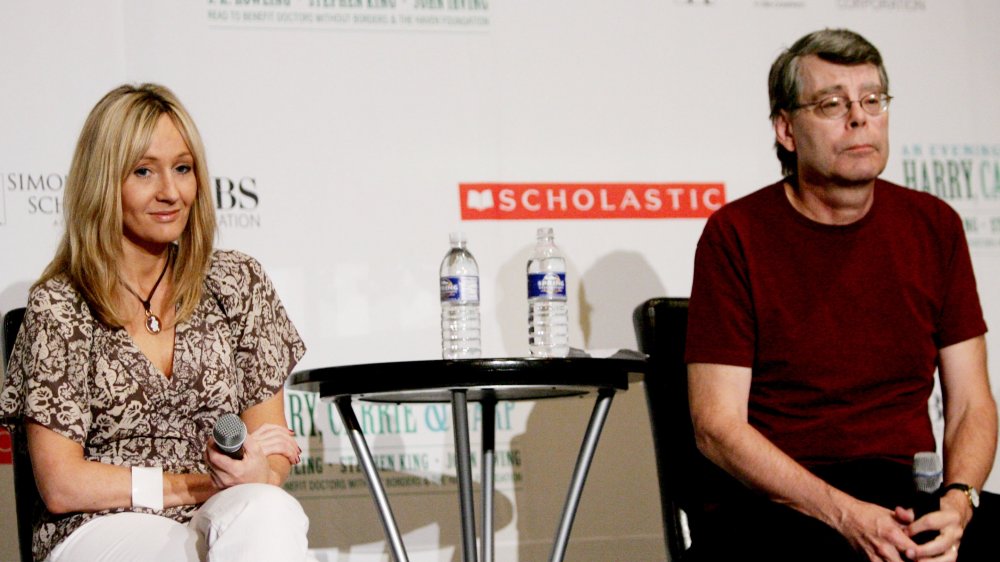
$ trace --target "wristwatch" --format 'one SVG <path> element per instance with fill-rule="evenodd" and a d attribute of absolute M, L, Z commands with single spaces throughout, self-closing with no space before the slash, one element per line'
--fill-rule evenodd
<path fill-rule="evenodd" d="M 960 490 L 965 493 L 968 498 L 970 505 L 974 510 L 979 507 L 980 501 L 979 492 L 975 487 L 962 483 L 952 483 L 944 486 L 940 489 L 940 495 L 942 496 L 951 490 Z"/>

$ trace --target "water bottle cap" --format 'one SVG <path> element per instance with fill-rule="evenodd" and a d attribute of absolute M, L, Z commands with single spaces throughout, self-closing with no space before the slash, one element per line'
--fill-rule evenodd
<path fill-rule="evenodd" d="M 539 227 L 537 230 L 537 238 L 541 239 L 546 238 L 554 238 L 553 229 L 550 227 Z"/>
<path fill-rule="evenodd" d="M 449 233 L 449 239 L 452 246 L 464 246 L 467 240 L 465 233 L 460 231 L 459 231 Z"/>

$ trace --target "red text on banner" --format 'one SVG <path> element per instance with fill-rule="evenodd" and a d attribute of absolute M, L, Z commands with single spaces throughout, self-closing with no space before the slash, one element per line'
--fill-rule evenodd
<path fill-rule="evenodd" d="M 641 219 L 706 218 L 726 202 L 724 183 L 718 183 L 464 183 L 459 185 L 461 220 L 589 219 Z"/>

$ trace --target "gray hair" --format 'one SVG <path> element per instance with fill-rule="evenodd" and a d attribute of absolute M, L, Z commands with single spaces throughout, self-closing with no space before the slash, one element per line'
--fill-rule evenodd
<path fill-rule="evenodd" d="M 768 81 L 770 104 L 770 118 L 772 122 L 784 111 L 790 111 L 796 107 L 801 93 L 801 78 L 799 74 L 799 59 L 804 56 L 815 55 L 824 61 L 845 65 L 872 64 L 877 68 L 884 93 L 888 93 L 889 81 L 881 56 L 877 48 L 859 34 L 846 29 L 825 29 L 807 34 L 779 55 L 771 66 Z M 795 153 L 787 150 L 776 139 L 775 147 L 784 175 L 791 176 L 797 174 L 797 157 Z"/>

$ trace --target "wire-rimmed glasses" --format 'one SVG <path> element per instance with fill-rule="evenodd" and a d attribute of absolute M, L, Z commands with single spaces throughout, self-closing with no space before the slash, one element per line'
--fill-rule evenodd
<path fill-rule="evenodd" d="M 820 115 L 831 119 L 838 119 L 847 115 L 850 111 L 852 104 L 857 103 L 869 115 L 876 116 L 886 112 L 893 97 L 884 93 L 872 93 L 853 101 L 844 96 L 836 95 L 827 97 L 815 102 L 793 106 L 792 110 L 802 109 L 814 106 Z"/>

